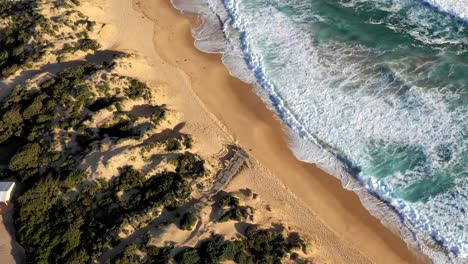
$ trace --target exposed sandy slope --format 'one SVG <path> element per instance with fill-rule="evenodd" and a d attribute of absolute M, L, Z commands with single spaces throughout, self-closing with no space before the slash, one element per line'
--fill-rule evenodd
<path fill-rule="evenodd" d="M 287 140 L 279 123 L 253 92 L 251 87 L 230 76 L 222 64 L 218 55 L 203 54 L 195 49 L 190 34 L 189 20 L 176 12 L 167 0 L 141 0 L 133 2 L 129 0 L 82 0 L 81 11 L 105 26 L 96 32 L 105 43 L 105 47 L 138 54 L 142 57 L 129 64 L 124 73 L 148 82 L 154 90 L 165 95 L 169 108 L 179 110 L 183 115 L 182 131 L 193 135 L 199 152 L 203 157 L 213 157 L 221 150 L 224 143 L 238 141 L 256 160 L 253 168 L 243 171 L 227 189 L 234 191 L 249 188 L 259 195 L 261 202 L 257 202 L 261 209 L 255 222 L 265 224 L 275 221 L 285 222 L 296 231 L 302 232 L 312 238 L 314 248 L 313 259 L 318 263 L 418 263 L 422 260 L 410 251 L 401 239 L 386 229 L 365 210 L 354 193 L 343 190 L 337 180 L 321 171 L 314 166 L 297 161 L 287 146 Z M 233 230 L 221 225 L 219 232 L 229 233 Z M 183 241 L 175 236 L 172 240 Z"/>
<path fill-rule="evenodd" d="M 0 258 L 2 262 L 6 264 L 15 263 L 12 253 L 11 238 L 11 237 L 7 230 L 7 225 L 5 222 L 5 216 L 3 215 L 1 216 L 0 217 Z"/>
<path fill-rule="evenodd" d="M 2 204 L 0 206 L 1 213 L 0 218 L 0 263 L 4 264 L 21 263 L 25 262 L 24 255 L 24 249 L 19 245 L 11 234 L 15 233 L 14 232 L 13 221 L 13 209 L 12 204 L 8 205 Z"/>

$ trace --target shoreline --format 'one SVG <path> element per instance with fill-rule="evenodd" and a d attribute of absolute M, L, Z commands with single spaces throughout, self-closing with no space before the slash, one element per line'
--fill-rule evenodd
<path fill-rule="evenodd" d="M 379 220 L 371 215 L 364 207 L 355 193 L 344 189 L 336 178 L 319 169 L 316 165 L 298 161 L 289 147 L 286 130 L 275 115 L 266 106 L 254 91 L 252 85 L 243 82 L 231 76 L 221 61 L 221 54 L 205 54 L 194 47 L 192 35 L 188 29 L 195 24 L 196 19 L 184 15 L 167 3 L 180 18 L 186 20 L 184 24 L 186 33 L 184 39 L 191 47 L 198 56 L 204 57 L 208 64 L 220 64 L 226 71 L 216 70 L 218 74 L 228 75 L 225 79 L 228 87 L 209 89 L 198 87 L 209 80 L 197 80 L 196 69 L 177 60 L 172 58 L 175 54 L 169 54 L 160 48 L 158 54 L 166 54 L 165 61 L 173 61 L 177 67 L 187 72 L 194 81 L 193 89 L 210 111 L 226 126 L 239 142 L 243 146 L 264 166 L 302 200 L 307 203 L 312 212 L 340 237 L 350 243 L 355 242 L 358 250 L 378 263 L 395 263 L 388 258 L 378 260 L 377 256 L 388 255 L 383 252 L 376 252 L 383 249 L 392 251 L 397 255 L 395 261 L 404 261 L 410 263 L 428 262 L 427 258 L 415 249 L 410 249 L 402 239 L 384 226 Z M 313 194 L 323 200 L 332 201 L 332 205 L 314 204 L 309 190 L 320 191 L 320 194 Z M 260 128 L 253 128 L 252 134 L 246 131 L 247 121 L 255 120 L 260 124 Z M 221 109 L 234 109 L 245 108 L 245 112 L 237 116 Z M 216 89 L 223 90 L 218 92 L 224 96 L 215 97 L 211 96 L 217 93 Z M 251 116 L 247 118 L 241 118 L 246 114 Z M 374 243 L 378 241 L 380 245 L 376 247 Z M 273 153 L 281 153 L 281 157 Z M 336 211 L 330 208 L 339 209 Z"/>
<path fill-rule="evenodd" d="M 131 1 L 119 1 L 97 0 L 88 2 L 88 14 L 103 22 L 105 26 L 98 31 L 99 37 L 107 48 L 143 55 L 152 67 L 135 73 L 154 86 L 165 86 L 173 106 L 184 114 L 190 132 L 207 142 L 201 152 L 208 153 L 220 142 L 237 142 L 256 160 L 257 165 L 236 177 L 232 184 L 244 188 L 251 187 L 281 212 L 280 220 L 292 225 L 295 230 L 312 235 L 320 257 L 313 260 L 322 263 L 422 263 L 429 262 L 427 258 L 408 248 L 405 242 L 397 235 L 387 229 L 365 209 L 355 193 L 345 190 L 336 178 L 323 172 L 314 165 L 298 161 L 289 148 L 285 130 L 275 116 L 255 93 L 253 87 L 231 76 L 221 61 L 221 54 L 205 54 L 194 47 L 190 22 L 194 22 L 193 18 L 182 15 L 167 0 L 145 0 L 133 1 L 133 11 Z M 115 26 L 105 20 L 110 17 Z"/>

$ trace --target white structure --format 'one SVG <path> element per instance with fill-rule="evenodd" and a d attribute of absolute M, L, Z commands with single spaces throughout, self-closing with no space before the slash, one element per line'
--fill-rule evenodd
<path fill-rule="evenodd" d="M 7 204 L 10 199 L 13 189 L 15 185 L 15 182 L 0 182 L 0 202 Z"/>

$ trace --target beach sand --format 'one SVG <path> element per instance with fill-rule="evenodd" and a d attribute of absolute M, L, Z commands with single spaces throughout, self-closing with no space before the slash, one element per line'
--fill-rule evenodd
<path fill-rule="evenodd" d="M 194 136 L 200 146 L 199 153 L 211 156 L 222 144 L 235 142 L 241 145 L 253 158 L 255 166 L 241 172 L 228 187 L 228 191 L 250 189 L 261 197 L 264 207 L 273 214 L 261 221 L 279 221 L 311 238 L 314 251 L 312 260 L 317 263 L 424 263 L 428 261 L 425 257 L 409 249 L 399 236 L 388 230 L 364 208 L 355 194 L 342 188 L 338 180 L 322 171 L 315 166 L 298 161 L 288 147 L 288 139 L 281 124 L 267 108 L 249 85 L 231 76 L 221 62 L 221 55 L 201 53 L 194 46 L 190 31 L 190 22 L 195 20 L 182 15 L 166 0 L 136 0 L 132 2 L 128 0 L 83 0 L 80 10 L 104 26 L 95 32 L 105 48 L 140 54 L 150 66 L 139 72 L 138 66 L 132 65 L 134 77 L 144 80 L 160 92 L 166 93 L 170 101 L 169 107 L 181 112 L 186 122 L 184 129 Z"/>

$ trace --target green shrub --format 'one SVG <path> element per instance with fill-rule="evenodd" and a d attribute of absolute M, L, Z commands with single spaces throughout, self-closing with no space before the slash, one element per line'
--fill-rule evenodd
<path fill-rule="evenodd" d="M 5 21 L 10 21 L 13 23 L 8 23 L 6 27 L 0 28 L 0 51 L 0 71 L 3 77 L 8 77 L 33 61 L 37 61 L 44 53 L 44 46 L 39 43 L 40 34 L 47 29 L 42 26 L 49 23 L 43 23 L 47 19 L 37 12 L 38 6 L 37 1 L 0 1 L 0 20 Z"/>
<path fill-rule="evenodd" d="M 175 208 L 184 204 L 190 196 L 192 191 L 190 183 L 183 178 L 178 173 L 164 171 L 164 172 L 158 174 L 151 177 L 140 187 L 134 189 L 139 193 L 131 198 L 125 208 L 156 208 L 160 207 L 169 208 Z"/>
<path fill-rule="evenodd" d="M 136 188 L 141 187 L 145 181 L 145 179 L 144 175 L 140 172 L 136 170 L 131 166 L 125 166 L 119 169 L 119 177 L 117 177 L 114 183 L 115 189 L 117 191 L 127 191 Z"/>
<path fill-rule="evenodd" d="M 144 252 L 152 259 L 153 263 L 170 263 L 171 257 L 170 253 L 172 249 L 172 247 L 165 247 L 147 246 L 140 249 Z"/>
<path fill-rule="evenodd" d="M 184 146 L 187 148 L 191 148 L 192 146 L 193 140 L 191 136 L 189 135 L 185 135 L 183 141 Z"/>
<path fill-rule="evenodd" d="M 156 125 L 157 125 L 164 119 L 166 111 L 165 109 L 161 107 L 157 107 L 151 118 L 151 121 Z"/>
<path fill-rule="evenodd" d="M 214 234 L 208 239 L 199 244 L 198 248 L 187 248 L 175 257 L 181 263 L 221 263 L 230 260 L 240 264 L 246 264 L 261 263 L 272 264 L 281 263 L 286 254 L 291 251 L 291 246 L 288 241 L 288 237 L 286 237 L 279 231 L 274 230 L 262 229 L 252 226 L 247 229 L 246 236 L 239 240 L 229 241 L 225 240 L 223 236 Z"/>
<path fill-rule="evenodd" d="M 194 213 L 190 212 L 189 212 L 184 214 L 180 222 L 180 229 L 190 231 L 196 223 L 198 220 L 198 218 Z"/>
<path fill-rule="evenodd" d="M 221 222 L 226 222 L 230 220 L 239 221 L 241 221 L 243 218 L 243 213 L 239 208 L 235 208 L 227 211 L 222 215 L 218 221 Z"/>
<path fill-rule="evenodd" d="M 19 68 L 17 64 L 13 64 L 9 66 L 3 68 L 2 73 L 3 77 L 7 77 L 13 74 L 17 71 L 19 70 Z"/>
<path fill-rule="evenodd" d="M 88 21 L 87 23 L 87 27 L 86 25 L 88 31 L 93 31 L 94 27 L 95 27 L 96 23 L 95 21 Z"/>
<path fill-rule="evenodd" d="M 8 167 L 9 169 L 18 173 L 22 175 L 23 181 L 30 177 L 37 173 L 39 169 L 39 158 L 42 151 L 41 146 L 37 143 L 33 143 L 26 145 L 10 159 Z"/>
<path fill-rule="evenodd" d="M 228 194 L 229 195 L 224 195 L 219 201 L 219 205 L 221 208 L 230 207 L 238 207 L 239 205 L 239 200 L 238 198 Z"/>
<path fill-rule="evenodd" d="M 140 98 L 149 99 L 149 94 L 147 86 L 142 82 L 135 79 L 130 79 L 129 82 L 130 83 L 129 87 L 125 90 L 125 94 L 131 99 L 136 99 Z"/>
<path fill-rule="evenodd" d="M 89 50 L 95 51 L 96 50 L 100 48 L 100 44 L 95 40 L 89 39 L 82 39 L 76 43 L 75 49 L 78 50 L 78 49 L 83 51 L 86 52 Z"/>
<path fill-rule="evenodd" d="M 176 168 L 176 172 L 184 176 L 194 178 L 201 177 L 205 174 L 204 161 L 199 156 L 192 154 L 185 154 L 185 155 L 178 157 L 175 161 Z"/>
<path fill-rule="evenodd" d="M 210 237 L 208 241 L 203 242 L 200 247 L 200 252 L 203 260 L 207 263 L 220 263 L 227 260 L 233 260 L 236 254 L 240 251 L 239 244 L 233 241 L 229 241 L 225 240 L 223 236 L 214 234 Z"/>
<path fill-rule="evenodd" d="M 9 109 L 6 113 L 4 113 L 2 120 L 3 118 L 3 122 L 12 125 L 16 125 L 21 124 L 23 123 L 23 119 L 18 108 L 14 107 L 16 108 Z"/>
<path fill-rule="evenodd" d="M 35 98 L 33 102 L 24 110 L 22 114 L 23 118 L 27 120 L 32 118 L 33 117 L 42 113 L 42 109 L 43 107 L 42 100 L 46 97 L 44 94 L 43 96 L 39 96 Z"/>
<path fill-rule="evenodd" d="M 199 253 L 197 249 L 191 248 L 188 249 L 183 251 L 179 256 L 179 263 L 184 264 L 201 264 L 202 262 L 202 260 Z"/>
<path fill-rule="evenodd" d="M 280 231 L 274 230 L 268 230 L 260 229 L 257 227 L 253 226 L 248 228 L 246 232 L 246 242 L 248 250 L 255 258 L 258 261 L 262 263 L 278 263 L 290 250 L 290 246 L 287 239 Z"/>
<path fill-rule="evenodd" d="M 175 151 L 179 150 L 181 146 L 179 141 L 176 139 L 170 139 L 165 142 L 166 150 L 167 151 Z"/>
<path fill-rule="evenodd" d="M 125 248 L 123 252 L 120 253 L 117 257 L 113 258 L 113 263 L 118 264 L 138 264 L 142 262 L 142 260 L 140 256 L 136 254 L 138 250 L 138 246 L 135 244 L 130 244 Z"/>

